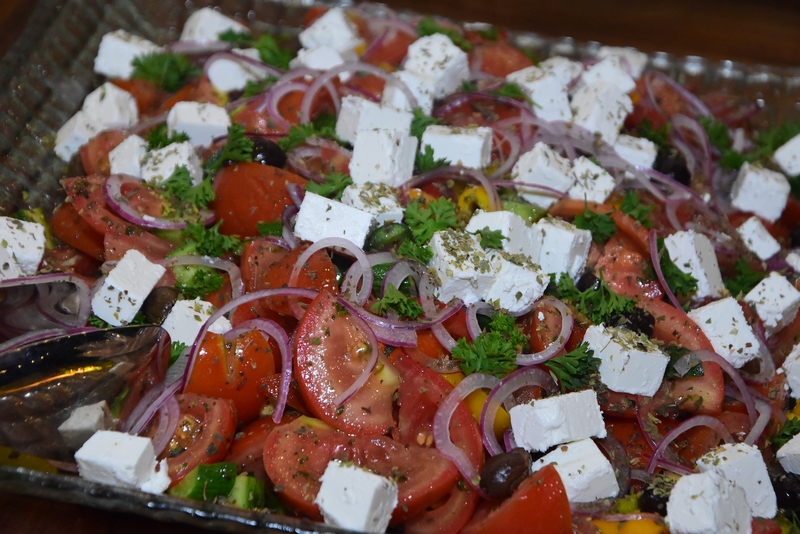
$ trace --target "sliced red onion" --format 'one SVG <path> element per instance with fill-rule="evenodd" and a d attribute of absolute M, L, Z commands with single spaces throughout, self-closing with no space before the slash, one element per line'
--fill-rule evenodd
<path fill-rule="evenodd" d="M 456 299 L 432 316 L 427 316 L 418 321 L 407 321 L 378 316 L 372 313 L 346 299 L 342 298 L 340 303 L 344 306 L 352 313 L 367 321 L 368 323 L 390 328 L 414 330 L 424 330 L 430 328 L 435 325 L 440 324 L 456 314 L 462 308 L 463 303 L 460 299 Z"/>
<path fill-rule="evenodd" d="M 381 342 L 396 347 L 401 347 L 410 348 L 417 347 L 418 343 L 418 338 L 417 331 L 408 329 L 394 328 L 371 324 L 371 327 L 376 337 Z"/>
<path fill-rule="evenodd" d="M 144 121 L 142 121 L 130 127 L 128 130 L 131 134 L 141 134 L 160 124 L 165 122 L 169 112 L 165 112 L 158 115 L 152 117 Z"/>
<path fill-rule="evenodd" d="M 244 292 L 244 285 L 240 268 L 235 264 L 227 260 L 205 256 L 189 255 L 167 258 L 159 263 L 167 268 L 184 265 L 193 265 L 207 267 L 226 271 L 229 275 L 233 299 L 240 297 Z"/>
<path fill-rule="evenodd" d="M 750 425 L 754 425 L 757 419 L 756 406 L 750 390 L 746 385 L 740 373 L 726 360 L 718 354 L 710 350 L 696 350 L 690 354 L 702 362 L 710 361 L 717 364 L 731 379 L 741 395 L 741 401 L 744 403 L 748 413 Z"/>
<path fill-rule="evenodd" d="M 259 60 L 240 54 L 230 51 L 226 50 L 214 53 L 205 60 L 203 67 L 203 74 L 207 77 L 211 65 L 220 60 L 227 60 L 248 65 L 263 71 L 267 76 L 271 75 L 277 77 L 281 76 L 284 72 Z"/>
<path fill-rule="evenodd" d="M 653 475 L 643 470 L 633 468 L 635 469 L 631 469 L 631 476 L 632 480 L 636 480 L 648 484 L 652 482 L 654 478 Z"/>
<path fill-rule="evenodd" d="M 419 273 L 412 267 L 411 262 L 403 260 L 405 261 L 398 261 L 385 273 L 381 289 L 381 297 L 384 297 L 389 284 L 398 289 L 406 279 L 410 277 L 414 280 L 414 284 L 418 287 L 420 278 Z M 373 262 L 371 258 L 369 262 Z"/>
<path fill-rule="evenodd" d="M 523 387 L 530 386 L 542 387 L 549 394 L 553 394 L 557 388 L 555 383 L 549 373 L 538 367 L 526 367 L 514 371 L 493 387 L 484 404 L 480 419 L 480 426 L 483 442 L 490 455 L 494 456 L 504 452 L 495 435 L 494 430 L 495 420 L 498 412 L 505 399 L 512 396 L 514 392 Z"/>
<path fill-rule="evenodd" d="M 667 85 L 676 91 L 685 101 L 694 116 L 712 116 L 711 112 L 705 104 L 696 96 L 668 75 L 659 71 L 648 71 L 643 77 L 648 96 L 653 108 L 662 113 L 652 86 L 652 82 L 657 80 Z"/>
<path fill-rule="evenodd" d="M 495 128 L 493 130 L 496 141 L 495 145 L 502 155 L 502 145 L 504 142 L 509 144 L 510 149 L 509 154 L 502 163 L 489 177 L 492 178 L 501 178 L 509 172 L 517 161 L 520 154 L 521 142 L 520 136 L 511 131 Z"/>
<path fill-rule="evenodd" d="M 450 178 L 462 181 L 475 181 L 486 190 L 489 203 L 489 211 L 498 211 L 502 210 L 502 204 L 496 189 L 491 181 L 481 172 L 477 170 L 461 166 L 444 166 L 432 170 L 422 174 L 410 182 L 403 185 L 403 189 L 407 190 L 436 179 L 444 177 Z"/>
<path fill-rule="evenodd" d="M 370 357 L 362 372 L 352 384 L 333 401 L 337 407 L 342 405 L 352 398 L 363 386 L 367 381 L 375 369 L 378 361 L 380 352 L 377 340 L 371 327 L 357 316 L 351 314 L 351 319 L 355 321 L 357 327 L 363 331 L 367 338 L 367 342 L 371 350 Z M 340 304 L 348 302 L 340 297 L 336 297 Z"/>
<path fill-rule="evenodd" d="M 91 295 L 89 286 L 80 278 L 71 274 L 53 273 L 30 277 L 10 279 L 0 281 L 0 289 L 4 290 L 4 299 L 0 308 L 0 331 L 6 338 L 12 338 L 28 332 L 58 328 L 85 327 L 91 311 Z M 61 303 L 65 299 L 74 297 L 77 301 L 77 311 L 73 314 L 63 310 Z M 69 283 L 75 288 L 63 287 Z"/>
<path fill-rule="evenodd" d="M 268 236 L 264 236 L 260 238 L 270 244 L 290 251 L 292 247 L 283 239 L 279 237 L 270 235 Z"/>
<path fill-rule="evenodd" d="M 480 474 L 464 452 L 452 442 L 450 435 L 450 425 L 453 414 L 458 407 L 467 396 L 480 389 L 493 389 L 500 381 L 496 377 L 481 373 L 476 373 L 468 376 L 458 384 L 450 394 L 446 397 L 437 410 L 433 422 L 433 434 L 436 447 L 440 454 L 453 462 L 458 470 L 473 489 L 484 497 L 485 494 L 480 487 Z"/>
<path fill-rule="evenodd" d="M 435 284 L 429 275 L 423 271 L 419 284 L 419 289 L 420 303 L 428 318 L 432 316 L 439 311 L 434 297 L 435 291 Z M 442 324 L 436 324 L 431 327 L 431 330 L 438 342 L 445 348 L 447 352 L 451 352 L 457 343 L 450 333 L 446 330 Z"/>
<path fill-rule="evenodd" d="M 383 44 L 389 40 L 390 34 L 394 34 L 391 29 L 387 28 L 380 36 L 372 41 L 361 56 L 361 60 L 364 61 L 368 60 L 371 56 L 383 46 Z"/>
<path fill-rule="evenodd" d="M 705 426 L 716 432 L 725 443 L 733 443 L 734 439 L 723 423 L 719 420 L 713 417 L 705 415 L 697 415 L 681 423 L 668 433 L 661 441 L 656 448 L 647 467 L 647 473 L 653 473 L 657 465 L 661 460 L 668 446 L 679 436 L 688 430 L 700 426 Z"/>
<path fill-rule="evenodd" d="M 488 303 L 480 301 L 467 307 L 467 326 L 468 332 L 472 340 L 475 340 L 482 332 L 477 319 L 477 314 L 489 310 L 494 310 L 494 308 Z M 482 314 L 488 314 L 487 312 Z"/>
<path fill-rule="evenodd" d="M 522 188 L 533 189 L 545 193 L 550 193 L 555 197 L 560 199 L 566 196 L 566 193 L 544 185 L 526 182 L 503 180 L 492 180 L 492 184 L 498 187 L 504 187 L 517 189 Z"/>
<path fill-rule="evenodd" d="M 286 82 L 281 84 L 277 83 L 271 87 L 262 104 L 255 111 L 261 113 L 265 111 L 270 118 L 287 131 L 291 128 L 291 124 L 280 112 L 278 107 L 281 100 L 286 95 L 293 92 L 303 92 L 307 91 L 308 87 L 305 83 L 299 82 Z"/>
<path fill-rule="evenodd" d="M 561 315 L 561 328 L 558 338 L 546 348 L 538 353 L 526 354 L 518 354 L 516 361 L 517 364 L 526 366 L 540 364 L 554 357 L 558 352 L 564 348 L 572 332 L 574 324 L 574 318 L 571 308 L 563 302 L 550 296 L 538 300 L 537 307 L 543 304 L 549 305 L 557 309 Z"/>
<path fill-rule="evenodd" d="M 522 114 L 534 117 L 535 113 L 531 107 L 524 103 L 511 98 L 495 95 L 485 92 L 470 92 L 468 93 L 456 93 L 450 96 L 445 103 L 432 112 L 433 117 L 440 118 L 457 108 L 468 102 L 476 100 L 488 100 L 507 105 L 516 109 Z"/>
<path fill-rule="evenodd" d="M 711 178 L 711 145 L 707 133 L 697 120 L 691 118 L 681 114 L 678 114 L 672 117 L 671 122 L 673 127 L 670 132 L 672 137 L 675 135 L 681 135 L 686 141 L 686 137 L 683 133 L 683 129 L 691 134 L 699 147 L 701 157 L 700 161 L 702 174 L 707 178 Z"/>
<path fill-rule="evenodd" d="M 656 450 L 657 444 L 648 428 L 649 427 L 653 426 L 653 424 L 649 419 L 652 398 L 638 395 L 637 402 L 637 422 L 640 430 L 651 448 L 651 449 Z M 662 438 L 656 429 L 656 432 L 659 442 Z"/>
<path fill-rule="evenodd" d="M 770 420 L 772 412 L 772 408 L 770 403 L 760 399 L 756 399 L 755 402 L 759 415 L 755 423 L 746 437 L 743 443 L 750 445 L 754 445 L 762 435 Z"/>
<path fill-rule="evenodd" d="M 158 456 L 166 449 L 175 432 L 180 420 L 180 408 L 174 396 L 168 398 L 159 411 L 159 423 L 155 435 L 152 439 L 155 454 Z"/>
<path fill-rule="evenodd" d="M 169 398 L 173 398 L 180 388 L 180 380 L 168 385 L 160 384 L 160 387 L 154 387 L 141 399 L 121 428 L 122 431 L 135 435 L 140 434 L 145 428 L 161 407 L 162 408 Z"/>
<path fill-rule="evenodd" d="M 661 285 L 664 292 L 667 296 L 674 307 L 682 312 L 683 308 L 667 283 L 660 265 L 660 256 L 657 245 L 657 235 L 654 229 L 650 231 L 649 239 L 650 245 L 651 261 L 658 280 Z M 667 254 L 669 253 L 665 250 Z"/>
<path fill-rule="evenodd" d="M 63 336 L 67 334 L 67 329 L 55 328 L 54 329 L 40 330 L 35 330 L 10 339 L 0 344 L 0 356 L 5 353 L 19 348 L 23 346 L 55 337 Z"/>
<path fill-rule="evenodd" d="M 293 203 L 299 208 L 302 204 L 305 192 L 304 188 L 299 184 L 291 182 L 286 182 L 286 188 L 288 193 Z"/>
<path fill-rule="evenodd" d="M 370 32 L 374 34 L 379 33 L 384 30 L 392 30 L 401 32 L 415 39 L 419 37 L 417 30 L 412 26 L 396 17 L 396 14 L 392 13 L 390 14 L 380 14 L 377 16 L 369 16 L 367 22 Z"/>
<path fill-rule="evenodd" d="M 321 158 L 321 147 L 304 146 L 302 145 L 290 150 L 287 154 L 287 162 L 292 170 L 308 180 L 320 183 L 324 180 L 324 176 L 319 173 L 309 171 L 304 160 L 308 159 Z"/>
<path fill-rule="evenodd" d="M 512 428 L 508 428 L 504 434 L 504 442 L 505 452 L 509 452 L 518 446 L 515 440 L 514 433 Z"/>

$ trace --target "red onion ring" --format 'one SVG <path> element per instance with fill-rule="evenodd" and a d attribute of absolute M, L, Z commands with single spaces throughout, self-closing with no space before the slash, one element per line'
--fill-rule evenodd
<path fill-rule="evenodd" d="M 754 445 L 762 435 L 770 420 L 772 412 L 772 408 L 770 403 L 760 399 L 754 400 L 759 414 L 757 421 L 752 426 L 750 431 L 743 442 L 749 445 Z"/>
<path fill-rule="evenodd" d="M 121 428 L 121 431 L 136 435 L 141 433 L 159 409 L 171 398 L 177 393 L 180 387 L 180 380 L 168 385 L 160 384 L 160 387 L 154 387 L 142 398 Z"/>
<path fill-rule="evenodd" d="M 212 268 L 226 271 L 229 276 L 233 299 L 239 298 L 244 292 L 244 285 L 240 268 L 235 264 L 227 260 L 205 256 L 189 255 L 167 258 L 158 263 L 167 268 L 178 266 L 187 265 L 194 265 Z"/>
<path fill-rule="evenodd" d="M 441 177 L 446 177 L 468 182 L 473 181 L 477 182 L 486 191 L 489 203 L 489 211 L 498 211 L 502 210 L 502 204 L 496 189 L 491 181 L 480 171 L 461 166 L 442 166 L 422 174 L 410 182 L 402 186 L 402 190 L 405 191 Z"/>
<path fill-rule="evenodd" d="M 272 66 L 268 65 L 263 62 L 232 51 L 224 50 L 225 51 L 216 52 L 209 56 L 205 61 L 203 67 L 203 75 L 208 76 L 208 72 L 212 64 L 220 60 L 225 59 L 249 65 L 255 67 L 264 71 L 266 75 L 270 75 L 278 77 L 282 75 L 284 72 Z"/>
<path fill-rule="evenodd" d="M 288 193 L 293 203 L 299 208 L 302 204 L 305 192 L 304 188 L 299 184 L 291 182 L 286 182 L 286 188 Z"/>
<path fill-rule="evenodd" d="M 559 351 L 563 349 L 571 334 L 574 324 L 574 318 L 571 308 L 560 300 L 548 296 L 538 300 L 537 307 L 542 304 L 547 304 L 552 306 L 560 312 L 562 324 L 558 338 L 546 348 L 538 353 L 526 354 L 521 354 L 517 355 L 516 364 L 525 366 L 540 364 L 554 357 Z"/>
<path fill-rule="evenodd" d="M 650 247 L 651 261 L 658 280 L 661 285 L 664 292 L 667 296 L 674 307 L 682 312 L 683 308 L 665 280 L 660 264 L 660 256 L 657 245 L 657 235 L 654 229 L 650 231 L 649 239 Z M 665 250 L 667 254 L 669 253 Z"/>
<path fill-rule="evenodd" d="M 363 308 L 356 305 L 350 300 L 343 299 L 342 305 L 346 307 L 350 312 L 358 316 L 369 323 L 389 328 L 413 330 L 424 330 L 430 328 L 435 325 L 440 324 L 456 314 L 463 307 L 463 302 L 459 299 L 455 299 L 444 308 L 440 310 L 433 316 L 426 316 L 424 320 L 416 321 L 407 321 L 378 316 L 369 312 Z"/>
<path fill-rule="evenodd" d="M 482 332 L 477 319 L 477 314 L 480 312 L 484 312 L 487 310 L 494 310 L 493 306 L 485 302 L 480 301 L 467 307 L 467 330 L 473 342 Z"/>
<path fill-rule="evenodd" d="M 691 118 L 681 114 L 677 114 L 672 117 L 671 122 L 673 126 L 670 137 L 681 135 L 683 139 L 688 141 L 685 136 L 681 131 L 682 129 L 687 131 L 693 135 L 695 142 L 699 145 L 699 149 L 701 153 L 701 158 L 700 162 L 703 175 L 707 178 L 712 178 L 711 167 L 711 145 L 707 133 L 697 120 Z"/>
<path fill-rule="evenodd" d="M 288 94 L 294 92 L 303 92 L 307 91 L 308 87 L 305 83 L 299 82 L 288 82 L 281 84 L 277 83 L 271 87 L 265 98 L 263 103 L 254 110 L 260 113 L 265 111 L 270 118 L 287 131 L 291 128 L 292 124 L 281 114 L 278 106 L 282 98 Z"/>
<path fill-rule="evenodd" d="M 508 143 L 510 148 L 508 157 L 503 162 L 488 178 L 502 178 L 507 172 L 511 170 L 517 161 L 520 154 L 521 144 L 521 140 L 519 136 L 513 132 L 496 128 L 492 128 L 497 142 L 495 144 L 502 156 L 502 142 Z"/>
<path fill-rule="evenodd" d="M 342 393 L 334 399 L 334 403 L 337 407 L 342 405 L 355 395 L 367 381 L 374 370 L 377 364 L 379 356 L 379 348 L 377 340 L 373 331 L 369 324 L 364 321 L 355 314 L 351 314 L 351 318 L 356 322 L 357 327 L 363 330 L 367 338 L 367 341 L 371 349 L 370 357 L 362 372 L 353 383 Z M 340 296 L 335 297 L 340 304 L 348 308 L 352 305 Z"/>
<path fill-rule="evenodd" d="M 420 303 L 428 318 L 439 311 L 435 300 L 435 284 L 427 272 L 423 272 L 419 284 L 419 291 Z M 450 333 L 446 330 L 442 324 L 436 324 L 431 327 L 431 330 L 438 342 L 444 347 L 447 352 L 451 352 L 457 343 Z"/>
<path fill-rule="evenodd" d="M 406 278 L 411 277 L 415 285 L 419 285 L 420 276 L 416 270 L 414 269 L 409 261 L 403 260 L 397 262 L 385 273 L 381 289 L 381 297 L 384 297 L 389 284 L 399 289 Z M 371 265 L 377 265 L 372 263 L 373 259 L 370 258 Z"/>
<path fill-rule="evenodd" d="M 158 456 L 166 449 L 175 432 L 180 420 L 180 409 L 176 399 L 173 395 L 166 400 L 164 404 L 159 410 L 159 422 L 156 433 L 152 439 L 155 455 Z"/>
<path fill-rule="evenodd" d="M 742 402 L 744 403 L 749 417 L 749 421 L 751 426 L 756 423 L 757 417 L 755 402 L 749 388 L 745 384 L 744 380 L 738 371 L 726 360 L 718 354 L 710 350 L 698 350 L 690 353 L 702 362 L 709 361 L 715 363 L 729 376 L 740 393 Z"/>
<path fill-rule="evenodd" d="M 713 417 L 705 415 L 698 415 L 684 421 L 669 432 L 661 441 L 656 448 L 647 467 L 647 472 L 652 474 L 662 457 L 668 446 L 680 435 L 692 428 L 699 426 L 704 426 L 708 427 L 714 431 L 727 443 L 733 443 L 734 439 L 723 423 L 717 419 Z"/>
<path fill-rule="evenodd" d="M 391 32 L 391 30 L 387 28 L 381 35 L 372 41 L 361 56 L 361 60 L 364 61 L 368 60 L 371 56 L 383 46 L 383 44 L 389 40 L 388 38 Z"/>
<path fill-rule="evenodd" d="M 287 154 L 287 162 L 292 170 L 308 180 L 320 183 L 324 181 L 324 177 L 319 173 L 309 171 L 304 160 L 309 159 L 321 159 L 321 147 L 300 146 L 290 150 Z"/>

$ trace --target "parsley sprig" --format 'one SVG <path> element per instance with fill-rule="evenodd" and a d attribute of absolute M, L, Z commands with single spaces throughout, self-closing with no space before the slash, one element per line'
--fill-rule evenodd
<path fill-rule="evenodd" d="M 640 137 L 650 140 L 657 145 L 660 151 L 668 151 L 672 149 L 672 146 L 669 141 L 670 123 L 668 123 L 657 129 L 653 128 L 653 125 L 650 119 L 644 119 L 637 129 L 637 132 Z"/>
<path fill-rule="evenodd" d="M 206 208 L 214 197 L 213 191 L 210 180 L 205 179 L 195 186 L 186 166 L 177 166 L 169 178 L 162 182 L 160 186 L 165 193 L 181 202 L 187 202 L 201 209 Z"/>
<path fill-rule="evenodd" d="M 177 282 L 174 287 L 182 293 L 184 298 L 191 300 L 208 295 L 217 291 L 221 288 L 226 280 L 220 274 L 214 271 L 203 269 L 197 269 L 188 283 L 183 283 Z"/>
<path fill-rule="evenodd" d="M 281 237 L 283 230 L 283 225 L 282 221 L 275 221 L 265 222 L 261 221 L 263 222 L 258 222 L 256 226 L 259 236 L 274 236 Z"/>
<path fill-rule="evenodd" d="M 230 29 L 219 35 L 219 40 L 230 42 L 240 48 L 248 47 L 257 49 L 261 59 L 264 63 L 283 70 L 289 70 L 289 63 L 293 56 L 290 50 L 281 48 L 273 36 L 265 34 L 255 38 L 250 34 L 245 32 L 238 32 Z"/>
<path fill-rule="evenodd" d="M 411 134 L 421 140 L 422 135 L 428 126 L 441 124 L 442 120 L 428 115 L 420 108 L 413 108 L 413 117 L 410 130 Z"/>
<path fill-rule="evenodd" d="M 769 440 L 776 448 L 780 448 L 787 443 L 796 435 L 800 433 L 800 418 L 789 418 L 786 422 L 780 429 L 780 430 L 770 437 Z"/>
<path fill-rule="evenodd" d="M 223 221 L 219 221 L 218 223 L 207 229 L 202 223 L 188 223 L 187 227 L 184 231 L 185 240 L 183 244 L 169 254 L 170 257 L 195 254 L 213 257 L 219 257 L 228 252 L 238 255 L 241 255 L 242 244 L 241 240 L 235 235 L 227 236 L 219 233 L 219 228 Z"/>
<path fill-rule="evenodd" d="M 440 33 L 447 36 L 455 45 L 468 52 L 472 49 L 472 44 L 458 33 L 455 29 L 446 28 L 438 24 L 432 16 L 425 16 L 420 21 L 417 28 L 418 35 L 421 37 L 432 35 L 436 33 Z"/>
<path fill-rule="evenodd" d="M 489 94 L 497 96 L 505 97 L 532 103 L 531 99 L 528 96 L 517 83 L 512 82 L 508 82 L 496 89 L 489 91 Z"/>
<path fill-rule="evenodd" d="M 174 92 L 181 88 L 189 78 L 199 76 L 200 70 L 194 66 L 189 58 L 183 55 L 170 53 L 151 53 L 135 58 L 132 63 L 134 69 L 131 75 L 132 78 L 143 79 L 151 82 L 165 91 Z"/>
<path fill-rule="evenodd" d="M 563 272 L 555 285 L 559 297 L 563 300 L 570 302 L 580 312 L 596 324 L 601 324 L 607 321 L 613 315 L 623 315 L 632 311 L 635 305 L 633 299 L 627 298 L 612 291 L 602 278 L 602 272 L 598 284 L 583 291 L 577 289 L 571 277 Z"/>
<path fill-rule="evenodd" d="M 458 362 L 463 372 L 468 375 L 478 372 L 490 374 L 502 378 L 517 368 L 516 357 L 526 346 L 527 340 L 517 326 L 513 318 L 503 313 L 496 313 L 492 318 L 485 332 L 481 333 L 470 345 L 463 337 L 452 350 L 452 358 Z"/>
<path fill-rule="evenodd" d="M 423 245 L 427 243 L 436 231 L 457 227 L 458 223 L 454 203 L 447 198 L 442 197 L 429 201 L 419 198 L 409 203 L 404 212 L 405 223 L 410 227 L 415 240 L 419 244 Z"/>
<path fill-rule="evenodd" d="M 146 139 L 149 150 L 156 150 L 167 146 L 173 143 L 176 143 L 189 141 L 189 136 L 183 132 L 175 132 L 170 136 L 168 133 L 168 128 L 166 123 L 161 123 L 148 132 Z"/>
<path fill-rule="evenodd" d="M 575 217 L 573 222 L 576 227 L 580 229 L 589 230 L 595 243 L 604 244 L 613 236 L 616 231 L 616 225 L 610 215 L 603 213 L 596 213 L 590 210 L 587 203 L 584 210 Z"/>
<path fill-rule="evenodd" d="M 287 135 L 278 141 L 280 148 L 285 152 L 289 151 L 305 142 L 307 138 L 314 136 L 322 138 L 328 138 L 340 142 L 335 133 L 335 119 L 331 121 L 332 116 L 326 114 L 322 114 L 313 121 L 307 124 L 293 125 Z"/>
<path fill-rule="evenodd" d="M 185 343 L 178 341 L 172 341 L 169 363 L 170 366 L 176 362 L 182 353 L 187 347 Z"/>
<path fill-rule="evenodd" d="M 433 252 L 430 246 L 426 245 L 420 245 L 410 240 L 406 240 L 401 243 L 397 250 L 398 255 L 407 257 L 425 265 L 433 258 Z"/>
<path fill-rule="evenodd" d="M 744 295 L 748 293 L 762 280 L 766 277 L 766 273 L 761 272 L 754 270 L 744 259 L 739 259 L 734 266 L 735 274 L 733 278 L 724 278 L 723 282 L 726 287 L 735 298 L 740 294 Z"/>
<path fill-rule="evenodd" d="M 582 343 L 572 351 L 561 356 L 550 359 L 544 364 L 556 378 L 560 386 L 562 393 L 567 390 L 576 391 L 584 388 L 598 371 L 600 360 L 594 357 L 594 351 L 590 349 L 588 343 Z"/>
<path fill-rule="evenodd" d="M 372 311 L 380 315 L 384 315 L 390 310 L 396 312 L 398 316 L 403 319 L 416 319 L 425 312 L 419 302 L 413 298 L 405 295 L 392 284 L 388 284 L 383 298 L 376 301 L 372 307 Z"/>
<path fill-rule="evenodd" d="M 483 250 L 491 248 L 494 249 L 502 249 L 502 240 L 507 239 L 500 230 L 492 230 L 487 226 L 477 231 L 474 233 L 480 236 L 480 244 Z"/>
<path fill-rule="evenodd" d="M 620 210 L 633 218 L 642 224 L 645 228 L 649 229 L 653 226 L 653 222 L 651 218 L 651 212 L 655 209 L 656 205 L 645 205 L 641 203 L 640 197 L 638 191 L 634 190 L 629 190 L 624 197 L 620 206 Z"/>
<path fill-rule="evenodd" d="M 671 259 L 667 248 L 665 247 L 663 238 L 657 238 L 657 245 L 659 256 L 659 261 L 662 274 L 670 290 L 676 295 L 681 296 L 688 295 L 694 292 L 697 288 L 698 281 L 690 274 L 684 272 L 677 267 Z"/>
<path fill-rule="evenodd" d="M 216 152 L 208 159 L 204 165 L 204 169 L 208 175 L 213 177 L 221 168 L 225 162 L 229 161 L 240 162 L 252 162 L 253 141 L 245 135 L 245 127 L 237 123 L 234 123 L 228 127 L 228 132 L 225 144 L 220 150 Z"/>
<path fill-rule="evenodd" d="M 353 183 L 352 178 L 346 174 L 338 172 L 334 172 L 326 175 L 324 182 L 320 183 L 309 180 L 306 185 L 306 191 L 314 193 L 331 199 L 340 200 L 344 189 Z"/>
<path fill-rule="evenodd" d="M 424 173 L 442 166 L 447 166 L 451 164 L 451 162 L 444 158 L 435 159 L 433 148 L 429 145 L 425 145 L 424 149 L 420 149 L 415 156 L 415 167 L 418 173 Z"/>

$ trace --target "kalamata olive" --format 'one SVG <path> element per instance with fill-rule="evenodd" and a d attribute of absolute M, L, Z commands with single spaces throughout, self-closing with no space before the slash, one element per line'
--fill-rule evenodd
<path fill-rule="evenodd" d="M 673 149 L 669 151 L 659 151 L 655 162 L 653 166 L 654 170 L 662 173 L 685 185 L 690 185 L 691 179 L 691 174 L 686 164 L 685 158 L 677 150 Z"/>
<path fill-rule="evenodd" d="M 624 314 L 616 314 L 611 316 L 608 321 L 609 325 L 624 328 L 645 335 L 649 337 L 653 334 L 655 322 L 654 316 L 641 308 L 635 307 L 631 311 Z"/>
<path fill-rule="evenodd" d="M 600 286 L 600 279 L 588 270 L 579 278 L 575 285 L 578 290 L 582 292 L 586 291 L 590 289 L 598 290 Z"/>
<path fill-rule="evenodd" d="M 516 448 L 507 453 L 502 453 L 490 458 L 486 463 L 481 473 L 480 486 L 489 497 L 500 500 L 508 498 L 531 473 L 531 455 L 522 448 Z"/>
<path fill-rule="evenodd" d="M 786 511 L 791 511 L 796 513 L 800 513 L 800 476 L 793 473 L 786 473 L 779 464 L 770 467 L 768 471 L 776 496 L 778 507 Z"/>
<path fill-rule="evenodd" d="M 800 224 L 791 229 L 790 238 L 790 244 L 791 248 L 800 248 Z"/>
<path fill-rule="evenodd" d="M 639 497 L 639 507 L 642 512 L 651 513 L 657 513 L 661 515 L 666 515 L 666 508 L 669 495 L 676 482 L 672 479 L 667 477 L 659 476 L 646 486 Z"/>
<path fill-rule="evenodd" d="M 253 145 L 253 149 L 251 154 L 253 162 L 276 167 L 281 168 L 286 164 L 287 157 L 278 144 L 268 139 L 257 137 L 251 138 Z M 227 160 L 223 162 L 223 166 L 228 166 L 237 162 L 231 160 Z"/>
<path fill-rule="evenodd" d="M 169 286 L 162 286 L 154 289 L 145 300 L 142 307 L 142 312 L 147 322 L 153 324 L 162 324 L 178 299 L 179 295 L 179 291 L 173 287 Z"/>

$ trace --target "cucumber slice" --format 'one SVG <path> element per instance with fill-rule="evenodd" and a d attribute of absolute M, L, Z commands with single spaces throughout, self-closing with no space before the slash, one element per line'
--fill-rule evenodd
<path fill-rule="evenodd" d="M 266 490 L 264 482 L 254 477 L 243 473 L 236 477 L 233 488 L 227 497 L 228 504 L 240 508 L 249 510 L 265 508 L 266 500 Z"/>
<path fill-rule="evenodd" d="M 223 462 L 219 463 L 202 465 L 189 472 L 184 479 L 168 491 L 170 495 L 199 500 L 211 501 L 220 496 L 227 496 L 235 486 L 236 472 L 236 464 L 232 462 Z"/>

